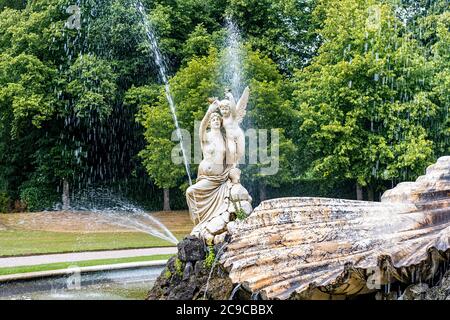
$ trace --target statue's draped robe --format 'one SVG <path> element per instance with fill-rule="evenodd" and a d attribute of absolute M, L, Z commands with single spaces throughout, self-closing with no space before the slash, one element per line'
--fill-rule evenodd
<path fill-rule="evenodd" d="M 209 220 L 218 213 L 226 210 L 226 206 L 225 199 L 228 195 L 229 189 L 227 182 L 231 166 L 227 166 L 221 175 L 214 176 L 200 175 L 197 180 L 196 184 L 192 185 L 188 190 L 186 194 L 186 198 L 189 208 L 192 221 L 196 224 L 199 224 Z"/>

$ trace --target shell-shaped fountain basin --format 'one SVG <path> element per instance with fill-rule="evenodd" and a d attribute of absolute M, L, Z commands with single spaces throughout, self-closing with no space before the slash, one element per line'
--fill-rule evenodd
<path fill-rule="evenodd" d="M 448 263 L 450 258 L 450 156 L 439 158 L 436 164 L 429 167 L 425 175 L 410 183 L 402 183 L 383 194 L 381 202 L 373 202 L 320 198 L 280 198 L 262 202 L 246 220 L 237 222 L 228 227 L 232 238 L 221 260 L 234 284 L 239 284 L 247 290 L 266 299 L 313 299 L 343 297 L 369 293 L 387 284 L 394 282 L 412 283 L 434 279 Z"/>

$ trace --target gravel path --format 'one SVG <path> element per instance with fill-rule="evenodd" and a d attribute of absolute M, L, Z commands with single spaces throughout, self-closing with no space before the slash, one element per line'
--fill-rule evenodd
<path fill-rule="evenodd" d="M 153 248 L 139 249 L 121 250 L 101 251 L 89 252 L 69 253 L 59 254 L 41 255 L 20 257 L 0 258 L 0 268 L 9 267 L 30 266 L 35 265 L 56 263 L 69 262 L 73 262 L 90 260 L 107 259 L 126 258 L 144 256 L 168 254 L 177 254 L 177 247 L 163 247 L 161 248 Z"/>

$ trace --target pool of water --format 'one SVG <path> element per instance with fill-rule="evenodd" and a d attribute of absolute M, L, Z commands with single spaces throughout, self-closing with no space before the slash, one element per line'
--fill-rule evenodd
<path fill-rule="evenodd" d="M 146 267 L 130 269 L 89 273 L 80 275 L 75 273 L 71 275 L 48 278 L 0 283 L 0 300 L 142 300 L 146 298 L 156 279 L 164 269 L 161 265 L 156 267 Z"/>

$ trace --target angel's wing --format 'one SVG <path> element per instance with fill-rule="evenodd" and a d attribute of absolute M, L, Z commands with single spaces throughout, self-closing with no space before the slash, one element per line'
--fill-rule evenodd
<path fill-rule="evenodd" d="M 246 114 L 246 110 L 249 98 L 249 94 L 250 92 L 249 87 L 246 87 L 243 93 L 236 106 L 236 117 L 239 124 L 242 123 L 243 120 Z"/>

